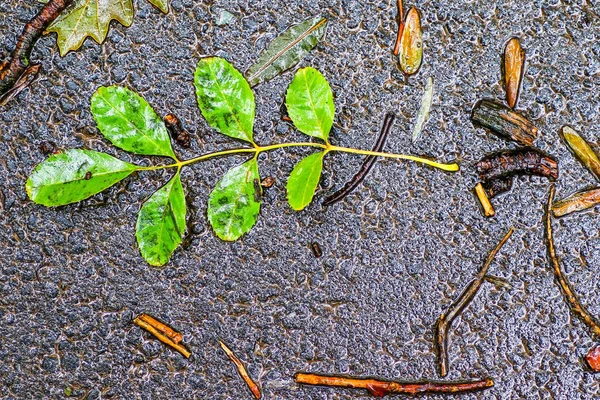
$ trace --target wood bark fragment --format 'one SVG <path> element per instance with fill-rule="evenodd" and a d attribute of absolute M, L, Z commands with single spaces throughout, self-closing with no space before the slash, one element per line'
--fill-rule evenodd
<path fill-rule="evenodd" d="M 191 356 L 191 352 L 180 343 L 181 339 L 179 334 L 164 324 L 145 314 L 142 314 L 135 318 L 134 323 L 138 326 L 148 331 L 163 343 L 173 348 L 179 352 L 185 357 L 188 358 Z M 176 343 L 170 336 L 173 336 L 177 341 Z M 169 332 L 169 336 L 164 332 Z"/>
<path fill-rule="evenodd" d="M 514 231 L 512 226 L 496 246 L 489 254 L 483 266 L 474 280 L 470 282 L 466 289 L 455 302 L 453 302 L 447 311 L 441 315 L 436 324 L 436 333 L 435 338 L 438 351 L 438 359 L 440 374 L 444 378 L 448 373 L 449 366 L 448 361 L 448 332 L 454 319 L 469 305 L 479 290 L 483 282 L 488 270 L 496 255 L 506 242 L 510 238 Z"/>
<path fill-rule="evenodd" d="M 494 384 L 493 380 L 487 379 L 469 382 L 431 382 L 433 381 L 408 383 L 403 382 L 389 381 L 366 378 L 358 378 L 302 373 L 298 373 L 295 377 L 295 381 L 301 384 L 348 388 L 359 389 L 364 389 L 370 392 L 374 397 L 382 397 L 389 394 L 397 394 L 414 395 L 427 394 L 456 393 L 474 391 L 492 387 Z"/>
<path fill-rule="evenodd" d="M 186 148 L 190 148 L 190 136 L 188 132 L 183 127 L 179 119 L 173 114 L 171 113 L 166 115 L 163 119 L 172 139 L 176 141 L 179 145 Z"/>
<path fill-rule="evenodd" d="M 485 217 L 491 217 L 495 215 L 495 211 L 484 189 L 482 183 L 478 183 L 475 187 L 475 191 Z"/>
<path fill-rule="evenodd" d="M 488 155 L 480 160 L 476 166 L 480 179 L 485 182 L 495 179 L 505 178 L 517 175 L 536 175 L 553 179 L 558 179 L 558 163 L 554 158 L 534 148 L 522 148 L 513 150 L 506 150 Z"/>
<path fill-rule="evenodd" d="M 345 184 L 341 189 L 326 197 L 323 202 L 323 206 L 328 206 L 342 200 L 358 187 L 368 175 L 378 158 L 370 155 L 366 156 L 358 172 L 354 175 L 352 179 Z M 395 115 L 391 113 L 386 114 L 380 134 L 372 150 L 376 152 L 381 152 L 384 147 L 395 119 Z"/>
<path fill-rule="evenodd" d="M 476 104 L 472 111 L 471 120 L 475 123 L 489 129 L 498 136 L 506 140 L 511 140 L 526 146 L 532 146 L 538 134 L 538 128 L 523 116 L 515 111 L 499 103 L 489 100 L 479 100 Z"/>
<path fill-rule="evenodd" d="M 563 297 L 574 314 L 587 325 L 595 336 L 600 338 L 600 325 L 597 320 L 593 317 L 581 303 L 575 294 L 566 276 L 561 269 L 560 262 L 556 254 L 555 246 L 553 237 L 551 209 L 555 191 L 555 186 L 551 185 L 545 209 L 545 238 L 548 252 L 549 264 L 554 274 L 555 279 L 561 290 Z"/>
<path fill-rule="evenodd" d="M 590 146 L 574 129 L 569 126 L 563 126 L 561 129 L 561 136 L 578 160 L 595 176 L 598 181 L 600 181 L 600 160 L 597 155 Z"/>
<path fill-rule="evenodd" d="M 225 345 L 223 341 L 219 340 L 219 344 L 223 350 L 229 358 L 235 365 L 237 369 L 239 374 L 242 378 L 256 399 L 261 399 L 261 393 L 259 388 L 257 384 L 252 380 L 248 374 L 244 365 L 230 349 Z"/>
<path fill-rule="evenodd" d="M 50 0 L 25 26 L 10 57 L 1 64 L 0 73 L 0 96 L 2 96 L 12 88 L 30 65 L 30 55 L 35 44 L 49 24 L 55 20 L 61 12 L 73 2 L 73 0 Z"/>
<path fill-rule="evenodd" d="M 483 186 L 487 194 L 490 199 L 495 197 L 500 194 L 504 193 L 508 191 L 512 188 L 513 177 L 502 177 L 504 178 L 499 178 L 487 180 L 488 181 L 483 182 Z"/>
<path fill-rule="evenodd" d="M 506 95 L 507 103 L 510 108 L 514 108 L 518 101 L 524 69 L 525 57 L 525 52 L 522 48 L 519 39 L 513 36 L 506 44 L 504 52 L 504 72 Z"/>

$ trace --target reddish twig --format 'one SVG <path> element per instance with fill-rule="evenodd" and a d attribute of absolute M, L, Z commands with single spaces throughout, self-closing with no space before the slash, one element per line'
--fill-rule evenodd
<path fill-rule="evenodd" d="M 40 11 L 40 12 L 27 23 L 24 28 L 9 59 L 0 64 L 0 97 L 14 86 L 17 81 L 30 65 L 30 57 L 33 47 L 44 31 L 60 14 L 63 10 L 73 2 L 73 0 L 50 0 Z"/>
<path fill-rule="evenodd" d="M 191 356 L 191 352 L 180 343 L 179 340 L 181 340 L 175 331 L 151 317 L 145 314 L 142 314 L 134 319 L 134 324 L 148 331 L 163 343 L 173 348 L 179 352 L 185 357 L 188 358 Z M 173 336 L 178 342 L 174 341 L 170 336 Z M 169 331 L 169 335 L 165 334 Z"/>
<path fill-rule="evenodd" d="M 455 393 L 478 390 L 492 387 L 495 383 L 491 379 L 469 382 L 424 382 L 408 383 L 371 379 L 330 376 L 314 374 L 298 373 L 295 377 L 295 382 L 303 384 L 339 387 L 361 389 L 366 389 L 373 395 L 377 397 L 382 397 L 389 394 L 397 394 L 414 395 L 432 393 Z"/>
<path fill-rule="evenodd" d="M 398 32 L 396 42 L 394 47 L 393 54 L 394 56 L 398 56 L 400 47 L 401 38 L 403 33 L 404 27 L 404 21 L 403 4 L 402 0 L 398 0 L 397 2 L 398 12 Z"/>
<path fill-rule="evenodd" d="M 220 346 L 229 358 L 235 365 L 237 369 L 239 374 L 242 378 L 256 399 L 260 399 L 262 395 L 258 386 L 250 377 L 247 372 L 245 367 L 236 355 L 219 339 Z"/>
<path fill-rule="evenodd" d="M 476 278 L 469 284 L 467 288 L 460 296 L 450 307 L 447 312 L 441 315 L 436 325 L 437 329 L 435 338 L 438 350 L 440 374 L 443 378 L 448 372 L 448 358 L 447 341 L 448 331 L 453 321 L 470 303 L 477 293 L 483 282 L 490 266 L 496 255 L 510 237 L 515 229 L 511 227 L 505 236 L 501 240 L 488 256 L 482 268 Z"/>

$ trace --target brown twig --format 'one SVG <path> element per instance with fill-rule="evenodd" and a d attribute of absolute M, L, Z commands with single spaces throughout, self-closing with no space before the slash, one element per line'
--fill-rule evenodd
<path fill-rule="evenodd" d="M 175 343 L 178 343 L 182 341 L 183 337 L 181 333 L 177 332 L 170 327 L 161 322 L 157 320 L 153 317 L 144 313 L 137 317 L 138 318 L 146 322 L 154 327 L 165 335 Z"/>
<path fill-rule="evenodd" d="M 369 155 L 365 157 L 362 165 L 355 175 L 340 189 L 334 193 L 326 197 L 323 202 L 323 206 L 329 206 L 345 198 L 361 184 L 368 175 L 377 160 L 376 156 Z M 383 149 L 392 126 L 395 119 L 395 115 L 391 113 L 385 114 L 383 125 L 379 136 L 372 150 L 375 152 L 381 152 Z"/>
<path fill-rule="evenodd" d="M 397 37 L 394 48 L 393 53 L 394 56 L 398 56 L 399 52 L 401 39 L 404 28 L 404 21 L 403 4 L 402 0 L 398 0 L 397 2 L 398 14 L 398 32 Z"/>
<path fill-rule="evenodd" d="M 188 358 L 191 356 L 191 352 L 181 344 L 177 340 L 177 343 L 164 333 L 164 332 L 160 330 L 166 328 L 176 334 L 172 329 L 163 324 L 151 317 L 145 314 L 141 314 L 141 315 L 135 318 L 133 322 L 140 327 L 148 331 L 158 339 L 165 344 L 173 348 L 179 352 L 185 357 Z"/>
<path fill-rule="evenodd" d="M 515 230 L 512 226 L 507 233 L 490 253 L 477 276 L 467 287 L 467 288 L 450 307 L 447 312 L 442 314 L 439 319 L 436 326 L 437 330 L 435 338 L 438 350 L 438 354 L 440 374 L 444 378 L 448 372 L 448 356 L 447 341 L 448 331 L 453 321 L 470 303 L 477 293 L 483 282 L 490 266 L 496 255 L 510 237 Z"/>
<path fill-rule="evenodd" d="M 332 376 L 314 374 L 298 373 L 295 377 L 295 382 L 303 384 L 339 387 L 361 389 L 366 389 L 373 395 L 377 397 L 382 397 L 388 394 L 400 394 L 413 395 L 431 393 L 454 393 L 484 389 L 492 387 L 495 383 L 491 379 L 469 382 L 423 382 L 407 383 L 391 381 L 386 381 L 366 378 L 356 378 Z"/>
<path fill-rule="evenodd" d="M 551 184 L 545 211 L 545 237 L 547 244 L 548 253 L 550 265 L 553 270 L 555 278 L 560 287 L 564 298 L 573 313 L 585 323 L 597 337 L 600 337 L 600 325 L 595 319 L 581 304 L 572 289 L 566 277 L 561 269 L 559 260 L 556 254 L 552 229 L 552 223 L 551 208 L 555 191 L 555 186 Z"/>
<path fill-rule="evenodd" d="M 0 95 L 0 106 L 4 106 L 14 98 L 17 96 L 32 83 L 35 81 L 39 73 L 41 66 L 40 64 L 33 64 L 27 68 L 17 80 L 12 87 L 7 90 L 4 94 Z"/>
<path fill-rule="evenodd" d="M 481 205 L 482 210 L 485 217 L 491 217 L 495 215 L 495 211 L 483 187 L 482 183 L 478 183 L 475 187 L 475 192 L 479 201 Z"/>
<path fill-rule="evenodd" d="M 4 95 L 7 91 L 11 89 L 30 65 L 30 55 L 35 44 L 49 24 L 55 20 L 63 10 L 73 2 L 73 0 L 50 0 L 25 26 L 9 59 L 0 64 L 0 96 Z"/>
<path fill-rule="evenodd" d="M 219 340 L 220 345 L 223 350 L 229 358 L 236 366 L 239 374 L 242 378 L 256 399 L 261 399 L 261 393 L 259 388 L 257 384 L 251 379 L 242 363 L 232 351 L 225 345 L 223 341 Z"/>

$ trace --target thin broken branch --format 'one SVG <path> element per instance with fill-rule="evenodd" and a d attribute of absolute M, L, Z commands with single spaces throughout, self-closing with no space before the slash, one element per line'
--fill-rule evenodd
<path fill-rule="evenodd" d="M 363 389 L 368 390 L 373 396 L 380 397 L 390 394 L 400 394 L 411 395 L 426 394 L 455 393 L 479 390 L 492 387 L 495 383 L 491 379 L 469 382 L 419 382 L 409 383 L 379 380 L 366 378 L 355 378 L 323 375 L 302 373 L 298 373 L 295 377 L 295 381 L 302 384 L 341 387 L 346 388 Z"/>
<path fill-rule="evenodd" d="M 585 323 L 590 329 L 595 336 L 600 337 L 600 325 L 596 320 L 585 308 L 580 302 L 576 296 L 561 268 L 559 260 L 556 253 L 553 236 L 551 209 L 555 191 L 555 186 L 551 184 L 545 211 L 545 237 L 547 245 L 550 266 L 552 267 L 556 281 L 559 285 L 564 298 L 573 313 Z"/>
<path fill-rule="evenodd" d="M 394 48 L 393 53 L 394 56 L 398 56 L 400 49 L 400 45 L 403 32 L 404 28 L 404 19 L 403 4 L 402 0 L 398 0 L 397 2 L 398 14 L 397 23 L 398 21 L 398 30 L 397 37 Z"/>
<path fill-rule="evenodd" d="M 165 344 L 173 348 L 179 352 L 185 357 L 188 358 L 191 356 L 191 352 L 186 348 L 178 342 L 173 341 L 171 338 L 161 331 L 165 327 L 174 332 L 175 333 L 172 329 L 150 317 L 150 320 L 146 314 L 143 314 L 135 318 L 133 322 L 140 327 L 148 331 L 158 339 Z"/>
<path fill-rule="evenodd" d="M 223 341 L 219 340 L 219 344 L 223 350 L 229 358 L 235 365 L 237 369 L 239 374 L 242 378 L 256 399 L 261 399 L 261 393 L 259 388 L 257 384 L 252 380 L 248 374 L 244 365 L 230 349 L 225 345 Z"/>
<path fill-rule="evenodd" d="M 40 12 L 27 23 L 24 28 L 9 59 L 0 64 L 0 97 L 12 88 L 30 65 L 30 55 L 35 44 L 49 24 L 55 20 L 61 12 L 73 2 L 73 0 L 50 0 L 40 11 Z"/>
<path fill-rule="evenodd" d="M 467 288 L 450 307 L 447 312 L 442 314 L 439 319 L 436 326 L 436 336 L 435 336 L 438 352 L 440 375 L 444 378 L 448 373 L 448 351 L 447 347 L 448 337 L 448 331 L 453 321 L 470 303 L 477 293 L 483 282 L 488 270 L 496 255 L 510 237 L 515 230 L 512 226 L 507 233 L 490 253 L 477 276 L 467 287 Z"/>

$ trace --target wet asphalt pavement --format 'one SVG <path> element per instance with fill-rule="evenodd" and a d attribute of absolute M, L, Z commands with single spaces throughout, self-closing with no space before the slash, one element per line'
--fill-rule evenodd
<path fill-rule="evenodd" d="M 503 98 L 499 60 L 506 39 L 519 35 L 528 59 L 519 107 L 541 130 L 535 145 L 560 159 L 557 198 L 596 183 L 559 140 L 558 129 L 569 123 L 594 145 L 600 145 L 600 5 L 595 0 L 406 2 L 422 9 L 425 59 L 420 72 L 405 83 L 391 52 L 396 34 L 395 1 L 210 1 L 172 0 L 171 14 L 163 15 L 143 0 L 137 0 L 136 16 L 130 29 L 113 23 L 104 47 L 87 40 L 81 50 L 60 58 L 53 35 L 40 39 L 32 58 L 43 63 L 41 78 L 0 113 L 0 399 L 65 398 L 65 388 L 76 399 L 250 399 L 251 395 L 216 342 L 220 336 L 248 366 L 250 374 L 259 381 L 266 399 L 367 399 L 367 392 L 296 386 L 292 377 L 298 371 L 380 377 L 401 380 L 438 379 L 433 339 L 435 321 L 476 274 L 491 249 L 511 225 L 517 229 L 488 272 L 511 282 L 511 290 L 486 283 L 451 331 L 449 381 L 493 377 L 496 387 L 460 399 L 590 399 L 600 396 L 598 376 L 584 370 L 582 358 L 596 342 L 584 324 L 572 317 L 547 264 L 541 220 L 549 183 L 541 178 L 519 178 L 512 191 L 494 200 L 497 216 L 484 220 L 471 190 L 477 181 L 473 163 L 491 151 L 514 147 L 470 123 L 470 109 L 479 98 Z M 45 157 L 38 148 L 43 140 L 53 140 L 61 149 L 84 148 L 105 151 L 128 161 L 151 165 L 163 160 L 130 155 L 111 146 L 97 131 L 89 110 L 89 98 L 99 85 L 125 84 L 143 95 L 160 115 L 175 112 L 192 134 L 191 149 L 175 148 L 182 158 L 237 145 L 208 127 L 197 107 L 191 80 L 199 57 L 219 54 L 244 72 L 279 31 L 317 14 L 329 17 L 327 38 L 299 65 L 317 67 L 332 84 L 337 116 L 331 139 L 334 144 L 370 149 L 387 111 L 398 114 L 385 150 L 431 156 L 444 161 L 460 160 L 461 172 L 450 174 L 405 161 L 380 160 L 363 186 L 342 202 L 324 210 L 320 201 L 354 174 L 362 158 L 339 154 L 326 158 L 323 178 L 313 204 L 300 214 L 288 208 L 284 182 L 295 162 L 311 150 L 275 151 L 260 158 L 261 176 L 274 176 L 278 182 L 266 192 L 257 226 L 237 243 L 225 243 L 214 236 L 206 220 L 207 196 L 223 173 L 244 158 L 217 159 L 185 169 L 182 176 L 188 200 L 189 238 L 164 269 L 148 267 L 138 253 L 133 230 L 140 205 L 169 177 L 170 172 L 141 173 L 80 204 L 50 209 L 29 202 L 23 186 L 28 175 Z M 600 214 L 594 209 L 554 221 L 557 249 L 576 292 L 593 315 L 600 315 Z M 255 137 L 261 144 L 305 139 L 280 118 L 280 108 L 292 71 L 254 89 L 257 102 Z M 41 8 L 38 2 L 9 0 L 0 4 L 0 54 L 10 51 L 25 22 Z M 134 315 L 149 312 L 180 331 L 193 355 L 188 361 L 131 323 Z M 436 79 L 432 114 L 420 141 L 412 145 L 410 135 L 427 77 Z M 227 26 L 215 24 L 225 9 L 235 16 Z M 316 259 L 307 244 L 318 241 L 324 256 Z"/>

